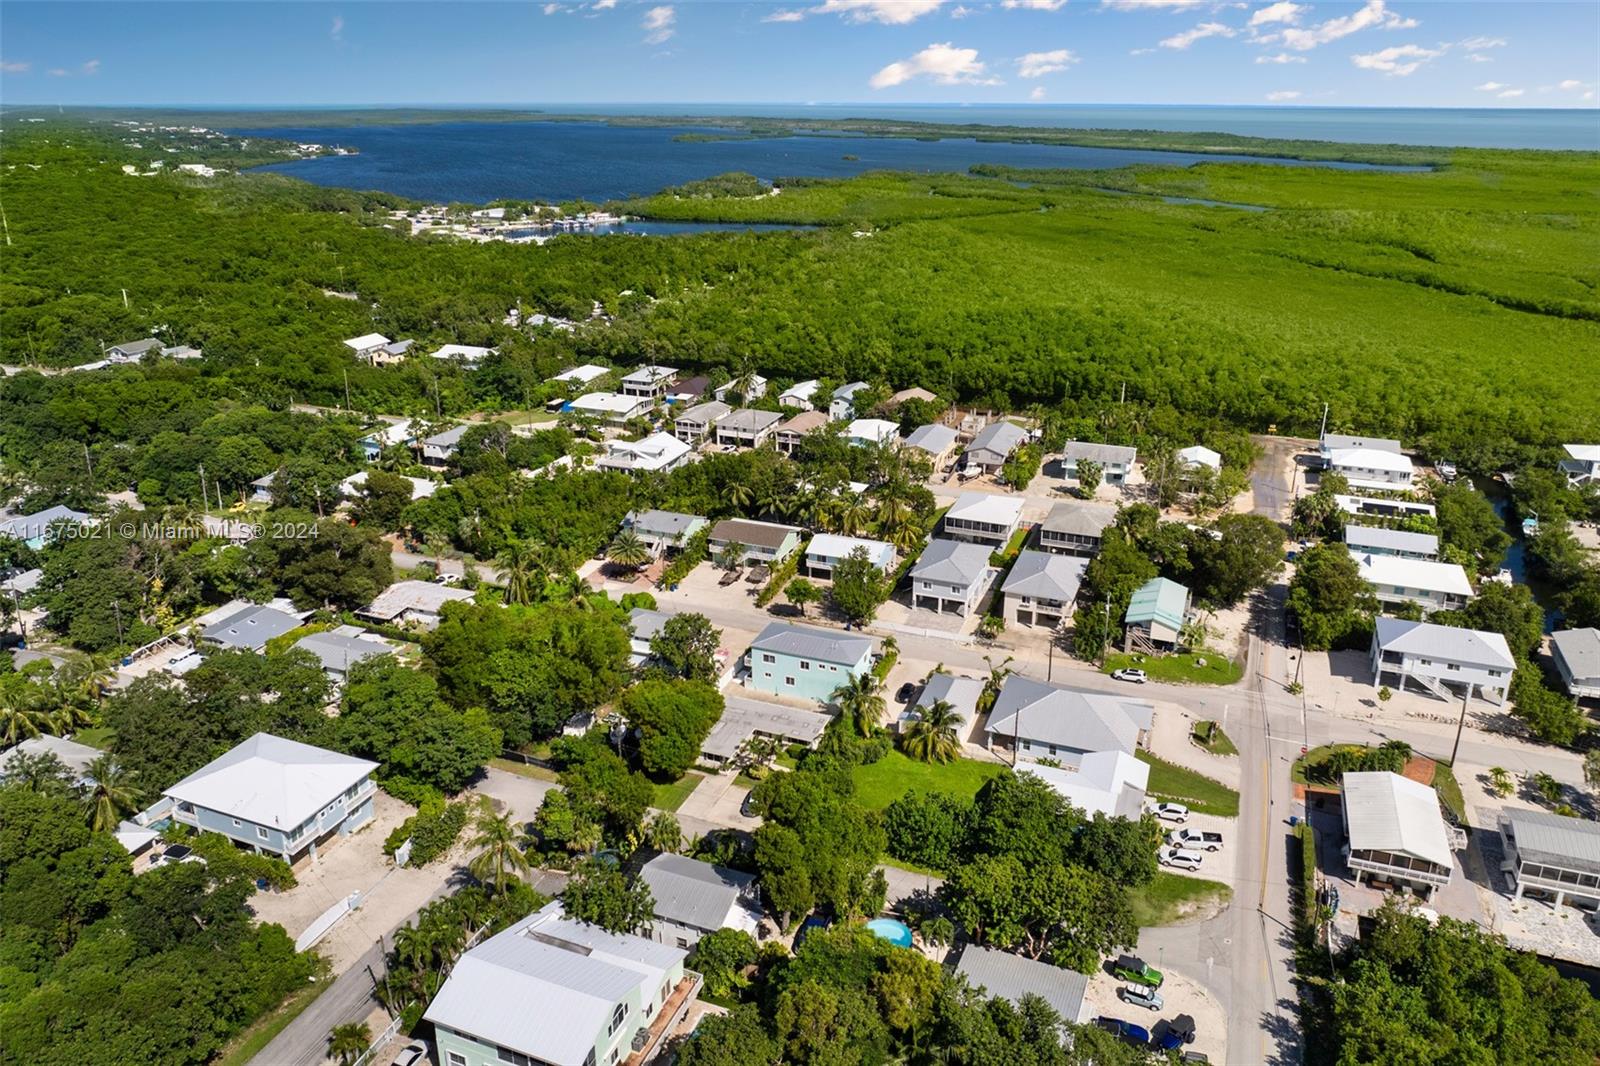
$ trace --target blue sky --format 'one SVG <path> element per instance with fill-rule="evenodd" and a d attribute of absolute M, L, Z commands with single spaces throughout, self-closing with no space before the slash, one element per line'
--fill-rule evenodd
<path fill-rule="evenodd" d="M 1339 106 L 1595 107 L 1600 73 L 1600 3 L 1362 1 L 1353 3 L 1219 2 L 1212 0 L 820 0 L 783 4 L 590 0 L 582 3 L 137 3 L 11 2 L 0 3 L 0 103 L 247 105 L 816 102 L 1289 104 Z"/>

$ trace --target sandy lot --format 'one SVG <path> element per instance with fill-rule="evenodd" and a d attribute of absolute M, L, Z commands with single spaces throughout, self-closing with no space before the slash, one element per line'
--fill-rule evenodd
<path fill-rule="evenodd" d="M 1212 1063 L 1225 1063 L 1227 1042 L 1226 1013 L 1218 1002 L 1197 982 L 1167 969 L 1163 971 L 1166 979 L 1159 991 L 1164 1001 L 1163 1009 L 1156 1011 L 1122 1002 L 1117 995 L 1117 989 L 1125 985 L 1110 975 L 1108 968 L 1091 976 L 1085 1001 L 1089 1017 L 1103 1016 L 1117 1018 L 1143 1026 L 1154 1034 L 1161 1022 L 1182 1014 L 1193 1016 L 1196 1026 L 1196 1041 L 1184 1049 L 1204 1053 Z M 1152 965 L 1161 970 L 1159 959 L 1146 959 Z"/>

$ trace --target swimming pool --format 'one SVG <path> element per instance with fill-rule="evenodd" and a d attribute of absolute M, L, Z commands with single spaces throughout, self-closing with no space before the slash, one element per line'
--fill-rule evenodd
<path fill-rule="evenodd" d="M 913 943 L 912 931 L 901 921 L 891 918 L 879 918 L 866 922 L 866 928 L 876 936 L 900 947 L 911 947 Z"/>

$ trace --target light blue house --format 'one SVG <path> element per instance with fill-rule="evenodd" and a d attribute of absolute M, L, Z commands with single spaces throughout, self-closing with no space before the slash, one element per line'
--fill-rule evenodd
<path fill-rule="evenodd" d="M 1189 611 L 1191 592 L 1183 585 L 1158 576 L 1134 592 L 1125 616 L 1125 650 L 1160 648 L 1176 648 Z"/>
<path fill-rule="evenodd" d="M 871 666 L 875 644 L 870 638 L 814 628 L 775 622 L 768 625 L 752 643 L 745 659 L 748 687 L 769 693 L 810 699 L 822 703 L 830 702 L 834 693 L 848 678 L 865 674 Z"/>
<path fill-rule="evenodd" d="M 258 853 L 275 855 L 292 864 L 308 856 L 315 863 L 319 847 L 334 837 L 351 833 L 373 817 L 376 763 L 260 732 L 164 791 L 174 820 L 202 831 L 217 832 Z"/>
<path fill-rule="evenodd" d="M 33 514 L 14 517 L 0 521 L 0 536 L 11 537 L 22 541 L 33 550 L 41 549 L 54 538 L 55 533 L 51 528 L 55 523 L 85 524 L 91 520 L 88 514 L 63 506 L 55 506 Z"/>

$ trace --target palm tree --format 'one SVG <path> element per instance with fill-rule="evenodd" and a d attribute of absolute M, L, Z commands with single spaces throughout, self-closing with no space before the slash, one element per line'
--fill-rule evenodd
<path fill-rule="evenodd" d="M 724 488 L 723 495 L 726 501 L 732 506 L 741 510 L 749 506 L 755 496 L 749 484 L 743 481 L 734 480 L 728 483 Z"/>
<path fill-rule="evenodd" d="M 337 1060 L 340 1066 L 351 1066 L 367 1049 L 371 1041 L 370 1027 L 364 1022 L 354 1022 L 336 1025 L 328 1034 L 328 1054 Z"/>
<path fill-rule="evenodd" d="M 593 854 L 598 850 L 603 840 L 603 833 L 600 825 L 593 822 L 585 822 L 575 827 L 566 844 L 568 850 L 576 854 Z"/>
<path fill-rule="evenodd" d="M 933 705 L 919 709 L 918 716 L 906 728 L 901 746 L 907 755 L 921 762 L 946 763 L 959 756 L 961 748 L 957 730 L 962 718 L 949 702 L 939 699 Z"/>
<path fill-rule="evenodd" d="M 838 523 L 841 532 L 848 536 L 856 536 L 867 528 L 873 518 L 873 509 L 867 502 L 858 496 L 853 496 L 841 502 L 838 513 Z"/>
<path fill-rule="evenodd" d="M 140 791 L 131 773 L 118 764 L 114 755 L 104 754 L 94 759 L 86 770 L 91 783 L 83 798 L 91 828 L 97 831 L 111 831 L 126 817 L 138 809 Z"/>
<path fill-rule="evenodd" d="M 724 571 L 732 571 L 738 569 L 744 560 L 747 550 L 745 545 L 736 541 L 730 541 L 725 545 L 718 563 Z"/>
<path fill-rule="evenodd" d="M 646 826 L 644 840 L 647 845 L 660 852 L 677 852 L 682 848 L 684 841 L 680 824 L 674 815 L 663 812 L 654 816 Z"/>
<path fill-rule="evenodd" d="M 885 701 L 880 690 L 880 682 L 876 676 L 869 671 L 858 675 L 851 676 L 832 693 L 832 698 L 839 708 L 842 715 L 848 715 L 862 736 L 870 736 L 881 720 L 885 709 Z"/>
<path fill-rule="evenodd" d="M 38 692 L 22 678 L 16 678 L 10 683 L 0 684 L 0 747 L 9 747 L 47 731 L 49 716 L 40 703 Z"/>
<path fill-rule="evenodd" d="M 1007 679 L 1013 671 L 1010 665 L 1014 661 L 1014 656 L 1008 656 L 997 665 L 986 654 L 983 659 L 990 668 L 979 703 L 981 710 L 987 710 L 992 707 Z"/>
<path fill-rule="evenodd" d="M 469 846 L 480 850 L 468 863 L 469 870 L 480 882 L 491 886 L 499 892 L 512 877 L 531 870 L 531 864 L 517 844 L 518 833 L 508 814 L 496 814 L 486 805 L 478 813 L 474 822 L 475 835 L 469 842 Z"/>
<path fill-rule="evenodd" d="M 505 583 L 504 602 L 508 604 L 531 604 L 536 597 L 541 571 L 537 546 L 529 541 L 510 539 L 495 558 L 495 564 L 502 574 Z"/>
<path fill-rule="evenodd" d="M 622 529 L 607 547 L 607 556 L 610 561 L 620 566 L 635 570 L 641 569 L 652 560 L 653 555 L 649 547 L 641 537 L 632 529 Z"/>
<path fill-rule="evenodd" d="M 921 528 L 914 522 L 907 519 L 897 524 L 892 524 L 885 539 L 903 556 L 911 552 L 921 543 L 923 535 Z"/>

